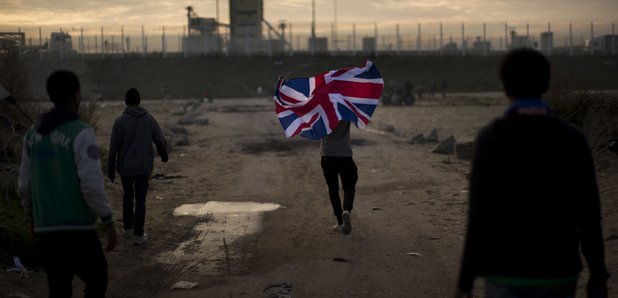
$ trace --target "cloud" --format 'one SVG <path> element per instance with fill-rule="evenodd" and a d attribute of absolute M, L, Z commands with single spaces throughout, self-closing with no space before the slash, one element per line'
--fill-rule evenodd
<path fill-rule="evenodd" d="M 339 23 L 394 23 L 411 24 L 433 22 L 499 22 L 504 21 L 535 22 L 544 22 L 556 20 L 598 20 L 616 21 L 615 13 L 618 9 L 618 0 L 542 0 L 386 0 L 315 0 L 317 21 L 325 25 L 334 21 L 334 3 L 337 2 L 337 17 Z M 171 0 L 36 0 L 0 0 L 0 27 L 35 26 L 135 26 L 143 24 L 150 26 L 182 26 L 185 22 L 186 12 L 185 7 L 191 3 L 182 4 Z M 265 16 L 272 24 L 283 19 L 300 25 L 311 23 L 311 0 L 264 0 Z M 202 0 L 192 5 L 201 17 L 212 17 L 216 15 L 215 0 Z M 228 0 L 219 0 L 221 21 L 225 22 L 229 19 Z"/>

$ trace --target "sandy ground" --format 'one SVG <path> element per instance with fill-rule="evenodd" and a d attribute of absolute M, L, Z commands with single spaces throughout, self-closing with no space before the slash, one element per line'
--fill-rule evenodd
<path fill-rule="evenodd" d="M 354 157 L 359 169 L 352 235 L 347 236 L 331 231 L 334 220 L 320 166 L 319 143 L 296 138 L 286 139 L 274 114 L 272 103 L 265 99 L 219 100 L 199 106 L 200 118 L 209 120 L 208 126 L 188 125 L 190 145 L 173 147 L 168 165 L 156 161 L 154 174 L 163 174 L 165 179 L 153 179 L 147 201 L 146 231 L 151 237 L 146 246 L 134 246 L 130 240 L 121 238 L 116 250 L 107 254 L 110 274 L 108 297 L 450 297 L 457 279 L 465 226 L 469 162 L 450 156 L 431 153 L 437 144 L 413 145 L 407 142 L 414 135 L 438 129 L 440 141 L 453 134 L 458 142 L 472 141 L 479 128 L 501 114 L 507 103 L 493 94 L 465 100 L 476 104 L 460 105 L 457 100 L 420 101 L 415 107 L 379 107 L 368 130 L 352 129 Z M 601 173 L 600 188 L 604 204 L 606 246 L 608 265 L 613 276 L 618 275 L 616 201 L 618 197 L 616 175 Z M 34 297 L 44 297 L 46 289 L 44 274 L 37 272 L 22 281 L 13 273 L 2 273 L 0 294 L 19 293 Z M 105 104 L 100 113 L 99 142 L 107 148 L 112 123 L 125 107 L 119 102 Z M 161 125 L 175 124 L 179 117 L 171 114 L 186 101 L 152 102 L 142 103 L 158 120 Z M 120 183 L 105 182 L 120 229 L 122 193 Z M 189 290 L 170 290 L 171 286 L 180 280 L 200 283 Z M 610 294 L 618 296 L 618 285 L 610 280 Z M 76 277 L 74 290 L 80 293 L 83 286 Z M 482 292 L 482 281 L 477 281 L 477 294 Z M 581 297 L 583 284 L 580 278 L 579 292 Z M 241 204 L 249 202 L 266 204 Z"/>

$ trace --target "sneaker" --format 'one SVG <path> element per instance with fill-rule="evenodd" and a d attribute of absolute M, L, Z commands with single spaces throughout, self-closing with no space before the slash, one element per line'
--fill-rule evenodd
<path fill-rule="evenodd" d="M 342 214 L 343 223 L 342 227 L 342 231 L 344 235 L 348 235 L 350 234 L 352 229 L 351 220 L 351 215 L 349 211 L 347 210 L 345 210 Z"/>
<path fill-rule="evenodd" d="M 148 241 L 148 236 L 145 232 L 142 236 L 134 236 L 133 240 L 135 245 L 142 245 L 147 243 Z"/>
<path fill-rule="evenodd" d="M 337 224 L 333 226 L 332 229 L 333 231 L 341 233 L 342 231 L 342 229 L 343 225 L 341 225 Z"/>
<path fill-rule="evenodd" d="M 133 235 L 133 229 L 123 229 L 123 236 L 126 238 L 131 238 Z"/>

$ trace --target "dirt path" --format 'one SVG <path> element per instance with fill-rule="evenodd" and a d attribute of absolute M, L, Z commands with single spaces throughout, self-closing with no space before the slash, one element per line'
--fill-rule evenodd
<path fill-rule="evenodd" d="M 459 141 L 471 141 L 480 127 L 503 112 L 504 104 L 459 106 L 433 102 L 419 104 L 411 108 L 379 106 L 368 130 L 353 129 L 354 158 L 359 168 L 359 180 L 353 218 L 353 233 L 347 237 L 330 231 L 335 219 L 332 213 L 319 161 L 319 143 L 296 138 L 286 140 L 272 109 L 272 103 L 263 99 L 217 101 L 200 106 L 201 118 L 210 119 L 206 126 L 188 125 L 190 145 L 174 147 L 167 165 L 156 162 L 154 171 L 169 178 L 153 180 L 147 203 L 146 231 L 152 240 L 146 246 L 138 247 L 122 238 L 116 251 L 108 254 L 110 273 L 109 297 L 274 297 L 285 294 L 295 297 L 448 297 L 455 288 L 464 233 L 469 162 L 431 152 L 435 144 L 410 145 L 407 141 L 414 135 L 438 129 L 440 140 L 452 135 Z M 144 106 L 164 125 L 176 122 L 179 117 L 171 115 L 182 102 L 144 102 Z M 112 121 L 124 108 L 119 104 L 107 105 L 101 109 L 99 140 L 106 148 Z M 106 185 L 118 220 L 121 216 L 121 186 L 107 181 Z M 182 280 L 200 283 L 197 287 L 187 291 L 172 291 L 169 286 Z M 42 284 L 22 291 L 37 297 L 44 293 L 45 285 L 41 275 L 34 275 Z M 263 203 L 279 205 L 234 205 L 247 202 Z M 478 282 L 477 293 L 481 290 L 482 282 Z"/>
<path fill-rule="evenodd" d="M 435 145 L 410 145 L 402 139 L 417 133 L 428 133 L 434 126 L 442 134 L 454 134 L 459 125 L 450 128 L 438 126 L 448 124 L 453 111 L 446 107 L 444 119 L 437 119 L 435 108 L 427 107 L 410 115 L 415 110 L 386 107 L 378 109 L 372 129 L 364 132 L 355 128 L 352 132 L 359 175 L 356 204 L 353 214 L 354 230 L 351 236 L 345 237 L 330 230 L 335 221 L 330 208 L 319 162 L 319 143 L 298 139 L 286 140 L 267 100 L 237 100 L 204 105 L 200 108 L 210 125 L 189 127 L 191 146 L 176 147 L 168 166 L 158 165 L 156 171 L 185 178 L 153 181 L 148 204 L 147 229 L 153 241 L 146 247 L 133 247 L 127 240 L 117 252 L 110 254 L 110 267 L 127 268 L 114 271 L 110 285 L 110 296 L 211 297 L 244 296 L 263 297 L 283 291 L 284 287 L 267 287 L 284 283 L 292 285 L 290 295 L 301 297 L 328 296 L 392 296 L 445 297 L 454 289 L 463 230 L 467 163 L 456 159 L 430 153 Z M 211 213 L 200 216 L 173 216 L 173 210 L 184 204 L 200 204 L 208 201 L 277 203 L 283 207 L 274 211 L 241 215 Z M 199 286 L 189 291 L 170 291 L 169 286 L 179 280 L 199 282 Z M 162 124 L 174 120 L 164 111 L 170 107 L 150 106 L 151 110 Z M 480 117 L 492 117 L 499 108 L 476 107 L 490 112 Z M 109 185 L 116 190 L 115 206 L 120 207 L 119 185 Z M 395 126 L 395 133 L 379 130 L 390 125 Z M 422 125 L 419 117 L 436 119 Z"/>

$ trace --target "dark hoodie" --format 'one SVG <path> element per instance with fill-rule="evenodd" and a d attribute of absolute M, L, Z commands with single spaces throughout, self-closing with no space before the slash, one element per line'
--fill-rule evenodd
<path fill-rule="evenodd" d="M 48 112 L 41 114 L 38 119 L 36 125 L 36 132 L 43 135 L 47 135 L 57 127 L 65 123 L 79 119 L 79 114 L 67 108 L 54 107 Z"/>
<path fill-rule="evenodd" d="M 156 120 L 143 108 L 139 106 L 127 106 L 122 115 L 116 119 L 113 125 L 109 151 L 108 170 L 108 175 L 113 175 L 117 170 L 121 176 L 151 175 L 153 168 L 154 151 L 152 144 L 156 145 L 158 154 L 162 159 L 167 160 L 167 145 L 161 130 Z"/>

